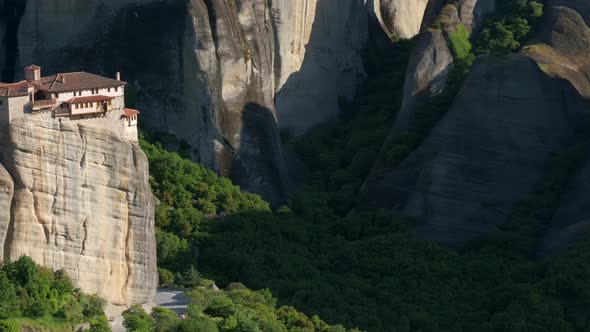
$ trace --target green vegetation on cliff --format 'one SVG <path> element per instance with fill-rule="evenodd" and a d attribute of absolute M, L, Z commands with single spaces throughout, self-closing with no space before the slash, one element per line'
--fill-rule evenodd
<path fill-rule="evenodd" d="M 443 331 L 466 330 L 491 331 L 582 331 L 590 322 L 590 295 L 586 280 L 590 280 L 589 251 L 583 246 L 570 250 L 562 256 L 547 262 L 539 262 L 530 258 L 534 247 L 535 231 L 551 211 L 567 177 L 579 156 L 576 152 L 588 139 L 580 134 L 573 147 L 551 163 L 544 186 L 525 201 L 514 217 L 514 222 L 502 231 L 460 250 L 447 249 L 431 242 L 414 239 L 409 230 L 412 222 L 395 217 L 384 211 L 349 212 L 345 215 L 330 205 L 340 197 L 341 187 L 325 185 L 321 182 L 294 198 L 290 208 L 284 207 L 272 212 L 264 205 L 203 220 L 190 247 L 195 246 L 199 257 L 190 260 L 202 274 L 225 284 L 239 281 L 255 289 L 269 288 L 278 299 L 280 305 L 290 305 L 310 315 L 317 313 L 328 322 L 338 322 L 372 331 Z M 170 153 L 143 141 L 144 147 L 157 149 L 164 154 Z M 329 142 L 315 148 L 328 152 Z M 223 180 L 212 175 L 212 183 Z M 153 176 L 154 183 L 160 182 L 160 176 Z M 349 164 L 338 164 L 348 170 Z M 327 188 L 314 193 L 315 188 Z M 183 174 L 172 169 L 172 174 Z M 350 131 L 351 137 L 359 133 Z"/>
<path fill-rule="evenodd" d="M 227 286 L 225 290 L 213 290 L 202 287 L 198 287 L 186 293 L 190 300 L 186 318 L 181 319 L 173 312 L 164 308 L 155 308 L 150 315 L 146 314 L 140 306 L 135 306 L 124 312 L 124 324 L 128 330 L 138 332 L 169 332 L 184 331 L 188 332 L 249 331 L 282 332 L 346 332 L 347 330 L 340 325 L 330 326 L 316 316 L 309 317 L 290 306 L 282 306 L 278 308 L 276 300 L 267 289 L 252 291 L 238 283 L 232 283 Z"/>
<path fill-rule="evenodd" d="M 109 331 L 107 319 L 103 312 L 104 300 L 92 295 L 87 295 L 74 288 L 70 280 L 63 271 L 54 271 L 38 266 L 28 257 L 22 257 L 14 262 L 4 262 L 0 269 L 0 331 L 13 332 L 19 331 L 19 327 L 29 327 L 44 331 L 71 331 L 78 323 L 91 322 L 91 331 Z"/>
<path fill-rule="evenodd" d="M 484 23 L 481 30 L 475 39 L 475 52 L 477 55 L 488 54 L 501 54 L 514 51 L 520 47 L 530 36 L 533 31 L 535 25 L 539 20 L 543 13 L 543 3 L 533 0 L 502 0 L 497 2 L 497 9 L 496 14 L 488 18 Z"/>
<path fill-rule="evenodd" d="M 584 247 L 574 248 L 563 256 L 549 262 L 537 262 L 529 258 L 530 251 L 523 252 L 520 245 L 530 240 L 529 232 L 510 232 L 510 241 L 484 241 L 458 251 L 441 247 L 434 243 L 416 239 L 408 232 L 409 222 L 395 217 L 383 211 L 352 212 L 343 217 L 329 206 L 331 192 L 325 192 L 311 199 L 293 201 L 293 210 L 285 207 L 273 212 L 263 209 L 244 210 L 202 223 L 197 241 L 199 256 L 193 262 L 202 274 L 226 284 L 239 281 L 255 289 L 269 288 L 278 299 L 280 305 L 290 305 L 310 315 L 316 313 L 329 322 L 339 322 L 371 331 L 443 331 L 466 330 L 491 331 L 579 331 L 590 322 L 590 299 L 586 280 L 590 280 L 589 251 Z M 532 211 L 541 211 L 546 207 L 539 205 L 529 205 Z M 561 185 L 549 185 L 558 192 Z"/>

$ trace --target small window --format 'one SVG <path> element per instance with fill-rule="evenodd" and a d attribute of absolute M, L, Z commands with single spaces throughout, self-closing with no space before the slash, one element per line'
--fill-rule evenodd
<path fill-rule="evenodd" d="M 111 92 L 111 88 L 109 88 L 108 87 L 107 92 Z"/>
<path fill-rule="evenodd" d="M 0 99 L 0 105 L 3 105 L 3 100 Z"/>
<path fill-rule="evenodd" d="M 59 93 L 56 93 L 55 96 L 55 98 L 59 98 Z"/>
<path fill-rule="evenodd" d="M 118 92 L 118 87 L 115 87 L 115 92 Z"/>

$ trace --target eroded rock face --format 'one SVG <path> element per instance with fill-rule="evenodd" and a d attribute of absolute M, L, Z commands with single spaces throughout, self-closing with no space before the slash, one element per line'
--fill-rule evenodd
<path fill-rule="evenodd" d="M 367 204 L 390 209 L 415 217 L 425 222 L 416 230 L 421 236 L 451 245 L 461 243 L 491 230 L 494 226 L 507 221 L 513 206 L 534 188 L 544 173 L 546 163 L 553 152 L 559 151 L 566 146 L 572 137 L 575 127 L 587 109 L 580 95 L 568 81 L 548 77 L 533 60 L 521 54 L 498 58 L 488 57 L 478 60 L 450 110 L 434 128 L 424 143 L 395 169 L 382 169 L 371 176 L 364 187 Z"/>
<path fill-rule="evenodd" d="M 462 0 L 461 3 L 461 13 L 460 11 L 461 20 L 465 25 L 471 29 L 475 29 L 476 30 L 483 21 L 486 15 L 493 13 L 495 10 L 495 0 Z"/>
<path fill-rule="evenodd" d="M 583 57 L 587 56 L 590 49 L 590 29 L 579 13 L 572 9 L 565 7 L 558 6 L 556 7 L 551 7 L 544 23 L 545 29 L 542 40 L 546 44 L 562 55 L 568 57 Z"/>
<path fill-rule="evenodd" d="M 280 128 L 297 135 L 318 124 L 335 118 L 339 111 L 338 96 L 350 98 L 354 95 L 357 85 L 366 77 L 360 53 L 368 38 L 368 13 L 362 1 L 352 0 L 272 0 L 273 23 L 276 30 L 276 60 L 277 83 L 276 106 Z"/>
<path fill-rule="evenodd" d="M 0 164 L 0 258 L 4 256 L 4 245 L 10 222 L 10 210 L 12 199 L 14 186 L 12 178 L 5 168 Z"/>
<path fill-rule="evenodd" d="M 582 0 L 550 0 L 545 4 L 548 6 L 555 7 L 560 6 L 569 8 L 574 10 L 581 15 L 587 24 L 590 25 L 590 2 Z"/>
<path fill-rule="evenodd" d="M 41 265 L 66 270 L 76 285 L 88 293 L 97 293 L 111 303 L 120 304 L 144 303 L 150 301 L 157 286 L 156 253 L 154 223 L 154 198 L 148 184 L 149 173 L 147 159 L 139 147 L 119 138 L 109 130 L 85 126 L 79 123 L 37 119 L 29 117 L 15 120 L 11 123 L 9 146 L 4 152 L 5 165 L 14 180 L 14 193 L 9 224 L 0 213 L 1 229 L 8 229 L 4 245 L 4 258 L 14 260 L 23 255 L 28 255 Z M 0 169 L 0 194 L 7 198 L 10 187 L 9 177 Z M 5 205 L 4 197 L 0 202 L 1 207 Z"/>
<path fill-rule="evenodd" d="M 572 8 L 581 9 L 583 14 L 590 7 L 589 3 L 585 8 L 581 3 L 570 1 L 552 1 L 569 7 L 556 6 L 548 8 L 548 13 L 543 24 L 544 28 L 536 40 L 545 43 L 532 48 L 530 54 L 551 74 L 569 81 L 581 95 L 590 101 L 590 60 L 587 56 L 590 52 L 590 28 L 585 22 L 582 16 Z M 555 255 L 560 253 L 581 239 L 587 239 L 590 234 L 590 209 L 587 203 L 587 197 L 590 190 L 590 161 L 586 160 L 570 181 L 562 196 L 552 222 L 544 232 L 543 240 L 538 252 L 539 256 Z M 590 155 L 590 151 L 587 151 L 586 155 Z"/>
<path fill-rule="evenodd" d="M 414 112 L 417 100 L 423 100 L 439 93 L 444 89 L 448 76 L 453 67 L 453 57 L 450 51 L 442 31 L 430 31 L 421 36 L 416 46 L 412 52 L 405 77 L 404 88 L 404 92 L 402 106 L 397 116 L 393 129 L 395 131 L 403 131 L 408 130 L 409 121 Z"/>
<path fill-rule="evenodd" d="M 274 60 L 275 42 L 268 1 L 262 0 L 253 0 L 235 3 L 231 1 L 221 0 L 204 1 L 194 0 L 189 3 L 189 21 L 187 35 L 193 39 L 187 41 L 194 53 L 186 58 L 190 64 L 186 76 L 196 84 L 185 84 L 185 88 L 195 91 L 204 98 L 194 98 L 195 104 L 204 99 L 209 103 L 189 112 L 212 114 L 211 119 L 212 127 L 218 130 L 221 137 L 215 141 L 216 166 L 222 175 L 230 177 L 244 189 L 261 194 L 265 199 L 278 203 L 284 199 L 287 188 L 287 182 L 274 105 Z"/>
<path fill-rule="evenodd" d="M 429 4 L 433 0 L 370 0 L 372 8 L 376 17 L 384 30 L 392 39 L 403 38 L 410 38 L 418 34 L 421 28 L 426 10 Z"/>

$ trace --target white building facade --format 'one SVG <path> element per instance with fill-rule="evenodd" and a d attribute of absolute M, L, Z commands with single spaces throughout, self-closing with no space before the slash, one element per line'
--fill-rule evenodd
<path fill-rule="evenodd" d="M 85 72 L 61 73 L 45 77 L 41 77 L 41 68 L 34 65 L 25 67 L 25 81 L 14 83 L 0 83 L 0 126 L 4 127 L 16 118 L 30 116 L 50 117 L 62 121 L 83 121 L 88 125 L 104 127 L 117 132 L 123 137 L 137 143 L 137 130 L 138 110 L 125 109 L 125 82 L 120 80 L 120 73 L 113 79 Z"/>

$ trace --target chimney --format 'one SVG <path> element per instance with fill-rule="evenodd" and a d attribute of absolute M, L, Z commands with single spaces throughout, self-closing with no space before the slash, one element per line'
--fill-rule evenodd
<path fill-rule="evenodd" d="M 121 76 L 119 71 L 117 71 L 116 74 L 116 80 L 120 81 L 121 79 L 121 77 L 119 76 Z"/>
<path fill-rule="evenodd" d="M 35 81 L 40 79 L 41 77 L 41 67 L 32 64 L 24 68 L 25 78 L 28 81 Z"/>

